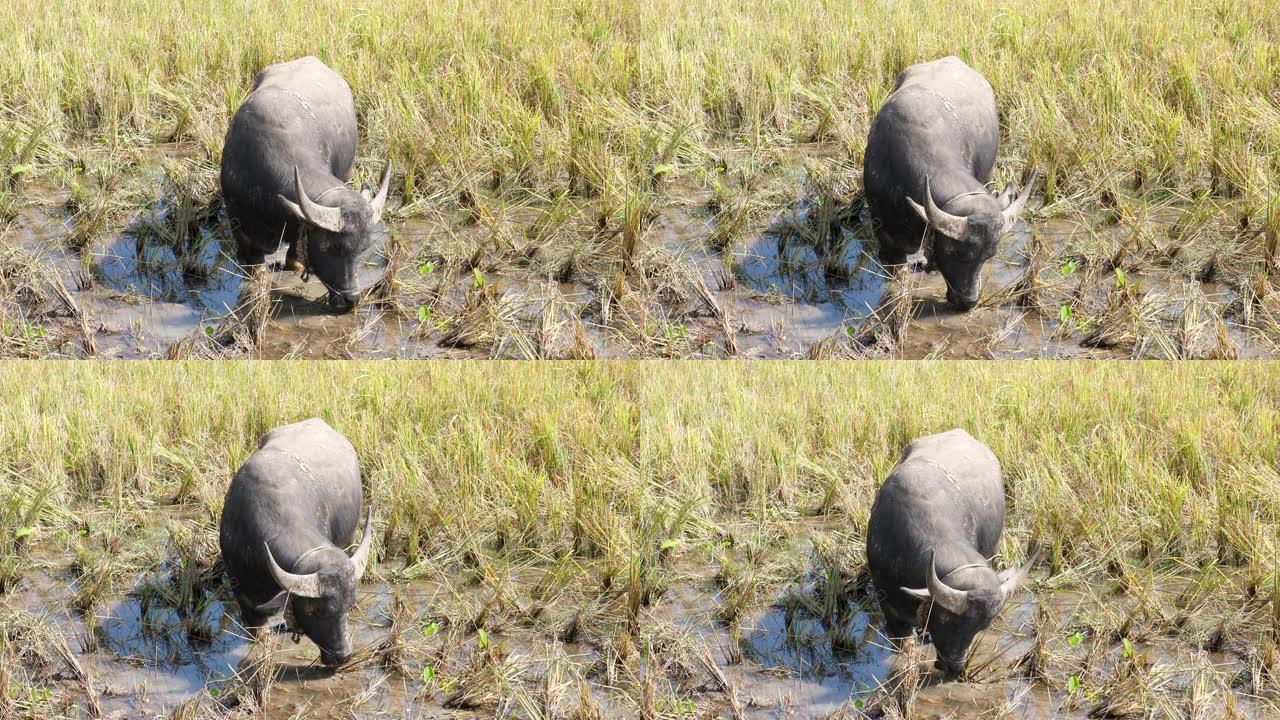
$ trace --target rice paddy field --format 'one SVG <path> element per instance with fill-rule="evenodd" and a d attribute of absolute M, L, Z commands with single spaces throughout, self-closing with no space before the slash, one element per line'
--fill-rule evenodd
<path fill-rule="evenodd" d="M 1280 338 L 1280 12 L 1271 0 L 1082 0 L 1066 3 L 930 0 L 728 2 L 721 0 L 419 0 L 389 4 L 292 0 L 288 2 L 9 0 L 0 17 L 0 355 L 23 357 L 493 357 L 506 358 L 724 357 L 1275 358 Z M 314 302 L 322 288 L 278 271 L 250 278 L 232 262 L 217 178 L 226 124 L 264 65 L 316 54 L 345 77 L 355 92 L 361 135 L 357 179 L 369 179 L 392 159 L 391 240 L 366 258 L 364 302 L 351 314 L 334 315 Z M 1043 178 L 1022 223 L 990 265 L 980 307 L 960 316 L 943 307 L 940 277 L 879 269 L 861 195 L 862 159 L 869 123 L 905 66 L 955 54 L 980 71 L 995 88 L 1004 137 L 995 180 Z"/>
<path fill-rule="evenodd" d="M 1280 381 L 1268 363 L 713 363 L 703 364 L 297 363 L 8 363 L 0 374 L 0 679 L 0 716 L 7 718 L 400 718 L 1268 718 L 1280 715 Z M 267 429 L 310 416 L 322 417 L 351 440 L 360 456 L 366 501 L 374 511 L 375 556 L 351 619 L 357 654 L 332 676 L 319 668 L 314 644 L 293 642 L 283 625 L 262 644 L 250 644 L 232 611 L 217 550 L 217 524 L 229 479 Z M 976 644 L 960 681 L 938 683 L 927 644 L 890 652 L 865 572 L 865 535 L 871 499 L 904 445 L 916 436 L 965 427 L 1002 461 L 1009 512 L 998 563 L 1017 564 L 1034 544 L 1044 549 L 1027 582 Z"/>

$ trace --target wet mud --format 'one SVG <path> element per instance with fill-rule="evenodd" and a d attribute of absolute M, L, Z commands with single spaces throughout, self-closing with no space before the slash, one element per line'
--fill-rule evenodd
<path fill-rule="evenodd" d="M 262 643 L 249 639 L 216 571 L 205 583 L 185 584 L 182 565 L 170 561 L 87 610 L 76 610 L 79 581 L 72 557 L 48 551 L 19 585 L 0 600 L 6 618 L 30 618 L 28 629 L 8 628 L 9 637 L 36 629 L 65 644 L 79 670 L 43 674 L 50 697 L 83 715 L 127 718 L 180 717 L 185 708 L 199 707 L 203 717 L 233 716 L 247 707 L 265 718 L 315 717 L 334 718 L 539 716 L 529 708 L 548 701 L 565 718 L 588 704 L 599 717 L 635 717 L 637 699 L 622 667 L 638 662 L 642 672 L 672 679 L 663 717 L 807 718 L 880 717 L 888 704 L 902 702 L 912 718 L 1060 718 L 1162 716 L 1159 712 L 1131 714 L 1113 688 L 1135 677 L 1143 684 L 1142 702 L 1185 708 L 1208 698 L 1240 717 L 1266 717 L 1267 700 L 1249 695 L 1250 647 L 1233 641 L 1209 651 L 1173 634 L 1133 632 L 1134 641 L 1090 636 L 1088 618 L 1124 604 L 1118 598 L 1103 602 L 1086 590 L 1037 590 L 1036 578 L 1008 604 L 995 624 L 975 641 L 965 678 L 946 682 L 932 670 L 932 651 L 925 638 L 897 653 L 880 633 L 881 621 L 871 588 L 855 579 L 837 593 L 825 587 L 816 569 L 727 626 L 716 617 L 720 596 L 713 576 L 689 564 L 639 617 L 639 650 L 618 650 L 618 636 L 585 620 L 573 638 L 558 630 L 564 618 L 553 609 L 530 623 L 491 622 L 488 635 L 445 615 L 449 603 L 483 602 L 484 592 L 462 578 L 366 582 L 349 620 L 357 659 L 335 673 L 320 667 L 315 645 L 291 636 L 287 618 L 277 616 L 273 632 Z M 258 706 L 242 698 L 246 680 L 266 653 L 271 681 Z M 913 677 L 909 694 L 896 693 L 905 673 Z M 1176 582 L 1161 593 L 1170 602 L 1182 591 Z"/>
<path fill-rule="evenodd" d="M 860 199 L 805 195 L 767 212 L 719 246 L 711 192 L 694 182 L 673 184 L 642 227 L 637 258 L 620 261 L 612 244 L 622 229 L 574 227 L 558 207 L 521 206 L 489 216 L 479 211 L 390 220 L 396 247 L 375 247 L 363 257 L 357 277 L 370 296 L 352 313 L 334 313 L 318 281 L 280 270 L 285 247 L 268 259 L 268 317 L 249 354 L 256 357 L 386 358 L 475 357 L 820 357 L 823 344 L 855 336 L 910 303 L 889 346 L 864 348 L 866 356 L 987 358 L 1272 357 L 1278 334 L 1255 332 L 1261 325 L 1235 283 L 1221 280 L 1233 260 L 1152 240 L 1132 241 L 1133 228 L 1084 218 L 1022 221 L 985 268 L 982 301 L 972 312 L 960 313 L 947 306 L 941 275 L 918 267 L 900 274 L 879 265 L 870 221 Z M 217 336 L 247 297 L 249 274 L 233 261 L 225 217 L 215 199 L 194 211 L 161 185 L 153 201 L 124 225 L 74 251 L 68 244 L 79 220 L 56 193 L 23 209 L 0 233 L 0 242 L 50 269 L 79 309 L 69 312 L 55 301 L 27 313 L 62 354 L 128 358 L 176 356 L 196 338 Z M 1148 234 L 1184 232 L 1182 214 L 1154 213 Z"/>

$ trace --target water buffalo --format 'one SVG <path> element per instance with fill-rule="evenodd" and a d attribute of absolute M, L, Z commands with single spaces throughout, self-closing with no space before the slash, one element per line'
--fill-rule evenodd
<path fill-rule="evenodd" d="M 985 79 L 957 57 L 949 57 L 911 66 L 898 75 L 894 90 L 877 114 L 869 134 L 864 163 L 864 189 L 873 220 L 881 261 L 886 267 L 905 264 L 907 255 L 919 251 L 923 242 L 930 267 L 940 271 L 947 285 L 947 300 L 960 310 L 969 310 L 978 302 L 983 264 L 996 254 L 1001 236 L 1012 229 L 1035 184 L 1034 173 L 1026 188 L 1014 200 L 1015 186 L 1011 183 L 997 196 L 987 190 L 996 159 L 1001 132 L 992 88 Z"/>
<path fill-rule="evenodd" d="M 949 676 L 961 674 L 974 635 L 989 626 L 1012 591 L 1026 578 L 1035 556 L 1020 568 L 996 574 L 988 565 L 988 558 L 994 555 L 1003 530 L 1005 509 L 1000 464 L 990 450 L 963 430 L 958 429 L 917 439 L 906 447 L 897 464 L 878 492 L 871 511 L 867 541 L 867 559 L 886 622 L 886 633 L 893 641 L 908 637 L 917 626 L 927 629 L 937 650 L 937 667 Z M 931 607 L 921 605 L 931 600 Z"/>
<path fill-rule="evenodd" d="M 250 93 L 233 117 L 224 144 L 220 181 L 236 241 L 240 264 L 256 267 L 286 239 L 289 243 L 285 269 L 301 271 L 305 280 L 313 273 L 327 289 L 329 301 L 339 307 L 351 307 L 360 299 L 356 276 L 357 257 L 388 232 L 381 221 L 388 193 L 391 166 L 387 163 L 376 195 L 366 186 L 358 193 L 347 186 L 356 154 L 357 134 L 355 107 L 350 89 L 343 78 L 313 56 L 266 67 L 256 78 Z"/>
<path fill-rule="evenodd" d="M 325 666 L 338 666 L 353 653 L 346 625 L 346 615 L 356 602 L 356 585 L 367 567 L 371 546 L 371 515 L 366 518 L 361 543 L 350 557 L 345 553 L 359 521 L 362 499 L 359 464 L 352 444 L 323 421 L 315 418 L 270 430 L 236 474 L 225 497 L 220 527 L 220 548 L 242 616 L 242 624 L 259 637 L 268 618 L 289 602 L 296 627 L 318 646 Z"/>

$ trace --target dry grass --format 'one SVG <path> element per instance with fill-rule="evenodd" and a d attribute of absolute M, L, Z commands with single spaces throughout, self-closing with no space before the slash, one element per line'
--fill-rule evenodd
<path fill-rule="evenodd" d="M 705 536 L 717 513 L 742 501 L 794 513 L 821 506 L 834 513 L 868 499 L 871 486 L 907 440 L 929 431 L 962 425 L 990 444 L 1008 467 L 1020 504 L 1016 523 L 1055 531 L 1062 561 L 1102 554 L 1098 562 L 1124 558 L 1143 546 L 1189 558 L 1229 537 L 1238 556 L 1269 573 L 1271 513 L 1248 499 L 1274 499 L 1276 472 L 1275 407 L 1269 365 L 1195 367 L 1038 365 L 1021 385 L 1007 386 L 1007 372 L 995 366 L 867 365 L 856 372 L 866 380 L 845 384 L 854 367 L 683 366 L 569 365 L 555 368 L 390 366 L 368 375 L 360 366 L 325 370 L 326 382 L 303 397 L 290 390 L 313 366 L 286 362 L 277 366 L 227 365 L 211 375 L 198 364 L 83 367 L 12 364 L 0 382 L 6 402 L 0 421 L 5 456 L 0 468 L 29 492 L 38 492 L 60 509 L 101 496 L 119 502 L 140 492 L 150 502 L 216 503 L 227 472 L 245 457 L 262 431 L 303 414 L 326 415 L 372 458 L 366 472 L 375 501 L 393 507 L 386 538 L 393 551 L 418 538 L 443 549 L 464 530 L 447 517 L 478 519 L 466 531 L 490 538 L 504 525 L 506 541 L 551 551 L 568 535 L 578 547 L 632 546 L 661 528 L 645 529 L 634 519 L 659 509 L 669 522 L 681 507 L 683 533 Z M 1216 508 L 1230 478 L 1236 512 L 1199 514 L 1194 507 Z M 696 423 L 705 429 L 687 447 L 667 430 Z M 862 411 L 883 401 L 885 391 L 896 409 L 890 420 Z M 571 485 L 543 485 L 531 499 L 530 484 L 543 474 Z M 1097 503 L 1108 519 L 1079 515 L 1074 509 Z M 674 485 L 647 483 L 650 476 L 678 479 Z M 669 394 L 676 386 L 701 388 L 697 393 Z M 790 397 L 785 407 L 767 399 Z"/>
<path fill-rule="evenodd" d="M 714 0 L 532 2 L 420 0 L 391 7 L 338 6 L 304 0 L 274 7 L 130 0 L 110 7 L 60 0 L 51 5 L 19 0 L 0 11 L 0 35 L 12 39 L 0 69 L 0 224 L 29 206 L 64 205 L 70 221 L 57 240 L 85 258 L 88 280 L 105 237 L 127 229 L 148 245 L 173 251 L 173 271 L 196 281 L 213 272 L 202 249 L 211 238 L 226 242 L 213 192 L 226 124 L 263 65 L 315 53 L 345 75 L 355 91 L 363 136 L 358 176 L 365 179 L 390 155 L 397 170 L 391 219 L 398 235 L 385 273 L 366 295 L 390 323 L 408 323 L 413 337 L 498 357 L 584 357 L 595 340 L 557 343 L 545 333 L 567 318 L 601 327 L 620 354 L 639 356 L 733 356 L 740 342 L 726 313 L 712 309 L 713 323 L 697 320 L 705 294 L 682 279 L 654 219 L 672 202 L 695 200 L 710 214 L 699 240 L 723 261 L 722 281 L 732 288 L 737 252 L 801 195 L 813 222 L 792 227 L 794 240 L 818 248 L 818 264 L 835 278 L 850 274 L 839 226 L 857 214 L 857 183 L 868 125 L 902 67 L 954 53 L 982 71 L 995 89 L 1004 125 L 1001 180 L 1036 166 L 1044 176 L 1042 218 L 1084 219 L 1090 239 L 1060 251 L 1036 240 L 1021 280 L 983 305 L 1011 303 L 1054 316 L 1066 305 L 1091 325 L 1062 332 L 1091 346 L 1157 357 L 1227 357 L 1239 349 L 1229 329 L 1238 326 L 1269 354 L 1280 347 L 1280 315 L 1274 301 L 1280 249 L 1280 115 L 1273 106 L 1280 16 L 1266 0 L 1217 0 L 1174 7 L 1154 0 L 1127 0 L 1121 11 L 1099 0 L 1065 6 L 976 2 L 731 5 Z M 1098 291 L 1114 272 L 1171 272 L 1178 281 L 1221 282 L 1238 298 L 1188 319 L 1195 334 L 1206 321 L 1213 343 L 1181 335 L 1151 317 L 1162 305 L 1119 295 L 1100 304 L 1061 296 L 1070 292 L 1051 266 L 1076 258 Z M 8 296 L 0 256 L 0 354 L 98 354 L 89 320 L 73 331 L 79 350 L 38 335 L 49 324 Z M 586 297 L 563 305 L 535 290 L 549 279 L 580 285 Z M 474 270 L 495 282 L 517 278 L 496 297 L 467 295 Z M 812 356 L 862 356 L 832 339 L 813 348 Z M 219 350 L 189 338 L 171 356 L 212 355 Z M 253 355 L 251 324 L 236 353 Z M 891 343 L 877 341 L 874 355 L 894 357 Z M 414 274 L 429 262 L 438 263 L 433 278 Z M 155 166 L 166 172 L 157 191 Z"/>
<path fill-rule="evenodd" d="M 18 122 L 8 145 L 13 164 L 45 169 L 78 137 L 121 148 L 158 140 L 189 142 L 216 158 L 225 124 L 255 72 L 267 63 L 315 53 L 342 71 L 354 88 L 374 157 L 390 153 L 404 174 L 401 188 L 413 201 L 481 185 L 551 196 L 561 187 L 578 196 L 629 195 L 620 189 L 646 190 L 715 155 L 707 147 L 725 139 L 754 146 L 762 159 L 780 144 L 817 140 L 835 144 L 859 160 L 869 118 L 904 65 L 956 53 L 981 68 L 994 85 L 1010 130 L 1009 158 L 1042 166 L 1050 202 L 1127 184 L 1150 194 L 1208 187 L 1222 197 L 1243 197 L 1262 208 L 1276 177 L 1277 114 L 1265 100 L 1274 89 L 1276 12 L 1261 0 L 1225 0 L 1170 10 L 1162 2 L 1131 0 L 1120 13 L 1099 0 L 1070 5 L 1007 7 L 997 2 L 827 6 L 798 3 L 736 7 L 714 2 L 524 4 L 495 0 L 480 3 L 418 2 L 392 8 L 347 8 L 299 2 L 271 9 L 242 6 L 163 5 L 135 0 L 110 12 L 68 1 L 52 7 L 19 2 L 0 15 L 0 31 L 15 41 L 0 71 L 6 114 Z M 57 62 L 41 61 L 51 47 Z"/>
<path fill-rule="evenodd" d="M 760 612 L 792 613 L 824 623 L 815 645 L 855 655 L 867 641 L 849 635 L 850 599 L 864 598 L 861 551 L 870 499 L 904 443 L 922 434 L 960 425 L 988 443 L 1004 463 L 1010 512 L 1004 556 L 1015 562 L 1034 535 L 1047 545 L 1032 591 L 1056 604 L 1032 622 L 1035 638 L 1022 669 L 983 656 L 970 665 L 981 683 L 1028 676 L 1059 693 L 1073 676 L 1082 684 L 1070 701 L 1084 711 L 1128 712 L 1135 697 L 1162 707 L 1203 707 L 1208 696 L 1276 698 L 1276 545 L 1280 480 L 1275 371 L 1267 364 L 675 364 L 269 364 L 227 362 L 131 364 L 9 364 L 0 381 L 0 522 L 0 538 L 23 538 L 0 549 L 10 588 L 51 576 L 77 578 L 65 601 L 86 630 L 71 654 L 112 651 L 101 629 L 119 597 L 151 604 L 161 636 L 191 642 L 232 631 L 179 611 L 218 596 L 214 526 L 228 478 L 268 427 L 318 413 L 344 432 L 360 451 L 380 549 L 373 582 L 391 582 L 389 608 L 375 614 L 369 593 L 355 622 L 381 628 L 333 683 L 349 690 L 351 712 L 366 712 L 382 676 L 421 702 L 522 717 L 598 717 L 605 707 L 664 718 L 689 717 L 691 707 L 750 711 L 753 692 L 734 678 L 759 671 L 742 642 Z M 1232 692 L 1218 669 L 1197 685 L 1181 660 L 1139 661 L 1146 644 L 1227 653 L 1245 668 Z M 103 679 L 42 681 L 34 655 L 0 682 L 77 698 Z M 270 677 L 247 666 L 218 702 L 273 705 Z M 894 710 L 909 712 L 936 697 L 927 679 L 888 687 Z M 703 629 L 693 634 L 675 613 L 690 596 Z M 572 657 L 551 671 L 561 640 Z M 1124 640 L 1139 646 L 1136 656 L 1123 656 Z M 429 665 L 433 682 L 417 685 Z"/>

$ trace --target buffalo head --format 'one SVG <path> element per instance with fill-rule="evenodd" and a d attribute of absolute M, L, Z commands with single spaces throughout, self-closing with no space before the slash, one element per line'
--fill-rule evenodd
<path fill-rule="evenodd" d="M 926 223 L 933 234 L 934 239 L 929 260 L 942 274 L 947 286 L 948 301 L 960 310 L 968 310 L 977 304 L 981 287 L 981 270 L 986 261 L 996 254 L 1001 236 L 1012 230 L 1029 197 L 1036 180 L 1035 172 L 1020 195 L 1015 200 L 1012 182 L 998 195 L 994 196 L 985 192 L 977 193 L 976 210 L 968 215 L 953 215 L 939 208 L 933 201 L 929 181 L 926 177 L 923 206 L 908 196 L 907 201 Z"/>
<path fill-rule="evenodd" d="M 372 537 L 371 528 L 372 512 L 366 518 L 362 542 L 349 558 L 336 547 L 324 547 L 316 550 L 318 569 L 308 574 L 293 574 L 281 568 L 272 554 L 269 546 L 266 547 L 268 565 L 275 581 L 290 598 L 294 618 L 299 630 L 319 647 L 323 665 L 334 668 L 346 661 L 352 655 L 352 644 L 347 629 L 347 614 L 356 602 L 356 587 L 367 566 L 370 555 Z"/>
<path fill-rule="evenodd" d="M 366 185 L 359 194 L 342 187 L 333 200 L 325 201 L 323 195 L 314 200 L 307 195 L 302 183 L 301 172 L 294 168 L 297 203 L 281 195 L 280 200 L 306 229 L 304 237 L 299 239 L 298 256 L 306 272 L 314 273 L 329 292 L 329 302 L 347 309 L 357 303 L 360 295 L 356 277 L 357 259 L 380 237 L 387 233 L 382 217 L 389 189 L 391 166 L 389 161 L 385 167 L 377 195 Z"/>
<path fill-rule="evenodd" d="M 959 568 L 948 575 L 949 581 L 945 582 L 936 575 L 933 551 L 930 552 L 926 587 L 921 589 L 901 588 L 903 592 L 922 601 L 929 602 L 927 626 L 937 652 L 937 668 L 950 677 L 963 673 L 969 648 L 974 636 L 991 625 L 1005 602 L 1027 576 L 1038 555 L 1038 550 L 1021 567 L 1004 571 L 998 574 L 985 565 L 969 565 Z"/>

